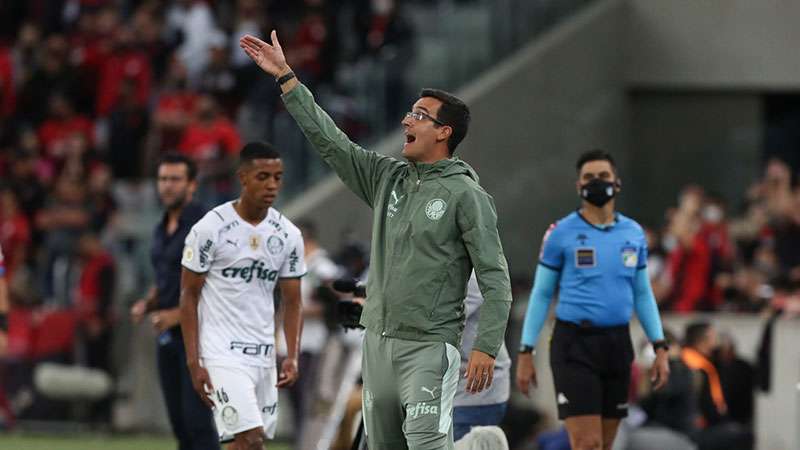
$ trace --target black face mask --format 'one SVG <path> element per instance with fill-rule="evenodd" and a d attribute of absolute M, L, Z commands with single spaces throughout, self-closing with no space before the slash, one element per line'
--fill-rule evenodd
<path fill-rule="evenodd" d="M 604 181 L 598 178 L 595 178 L 580 187 L 580 196 L 591 204 L 598 207 L 602 207 L 616 196 L 616 184 L 612 182 Z"/>

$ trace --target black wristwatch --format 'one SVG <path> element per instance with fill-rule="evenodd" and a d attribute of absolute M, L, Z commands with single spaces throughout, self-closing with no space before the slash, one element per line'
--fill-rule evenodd
<path fill-rule="evenodd" d="M 525 353 L 529 353 L 532 355 L 536 355 L 535 346 L 525 345 L 524 344 L 520 346 L 519 352 L 520 354 Z"/>
<path fill-rule="evenodd" d="M 669 351 L 669 345 L 666 340 L 660 340 L 652 343 L 653 349 L 656 353 L 659 349 L 662 349 L 666 351 Z"/>
<path fill-rule="evenodd" d="M 295 78 L 295 75 L 293 71 L 291 71 L 287 73 L 278 78 L 277 77 L 276 83 L 277 81 L 278 85 L 282 85 L 287 82 L 293 78 Z"/>

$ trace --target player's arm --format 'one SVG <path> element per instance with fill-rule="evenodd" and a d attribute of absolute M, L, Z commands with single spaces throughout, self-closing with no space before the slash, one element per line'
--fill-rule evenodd
<path fill-rule="evenodd" d="M 277 387 L 288 387 L 294 384 L 298 377 L 298 360 L 302 322 L 301 278 L 283 278 L 279 280 L 279 285 L 281 293 L 281 300 L 284 313 L 283 322 L 284 334 L 286 342 L 287 351 L 287 355 L 282 364 Z"/>
<path fill-rule="evenodd" d="M 518 387 L 523 394 L 528 395 L 530 386 L 537 387 L 538 383 L 533 358 L 533 349 L 538 341 L 539 336 L 546 320 L 550 304 L 557 286 L 560 272 L 539 263 L 536 270 L 533 287 L 530 295 L 522 330 L 521 347 L 527 350 L 520 350 L 517 363 L 517 374 L 516 378 Z"/>
<path fill-rule="evenodd" d="M 302 325 L 301 279 L 307 272 L 304 255 L 304 243 L 299 229 L 293 229 L 289 235 L 290 252 L 280 269 L 279 280 L 279 285 L 281 292 L 282 309 L 284 314 L 283 323 L 287 349 L 287 357 L 282 364 L 278 387 L 284 387 L 291 386 L 296 380 L 298 376 L 298 368 L 297 364 L 298 358 Z"/>
<path fill-rule="evenodd" d="M 374 205 L 374 198 L 379 183 L 384 174 L 403 163 L 393 158 L 365 150 L 350 140 L 346 134 L 339 129 L 325 111 L 317 105 L 311 92 L 294 77 L 281 85 L 282 97 L 286 107 L 304 134 L 321 156 L 332 168 L 347 186 L 371 207 Z M 271 45 L 249 34 L 240 39 L 240 45 L 244 50 L 264 71 L 277 79 L 292 72 L 287 63 L 275 31 L 271 35 Z"/>
<path fill-rule="evenodd" d="M 634 282 L 634 307 L 638 318 L 649 340 L 653 343 L 656 353 L 656 358 L 650 370 L 650 374 L 654 389 L 660 389 L 667 383 L 669 375 L 668 348 L 664 340 L 664 334 L 656 299 L 652 288 L 646 267 L 642 266 L 637 270 Z"/>
<path fill-rule="evenodd" d="M 180 322 L 186 355 L 187 364 L 190 372 L 194 389 L 207 406 L 213 407 L 213 403 L 207 395 L 214 391 L 208 373 L 200 364 L 198 337 L 198 307 L 201 292 L 205 282 L 206 274 L 194 272 L 183 267 L 181 279 L 180 308 Z"/>
<path fill-rule="evenodd" d="M 461 236 L 471 260 L 484 301 L 481 307 L 476 340 L 469 358 L 466 372 L 468 392 L 477 393 L 490 386 L 492 382 L 495 358 L 503 342 L 512 298 L 507 264 L 497 228 L 497 217 L 495 208 L 491 197 L 481 189 L 471 189 L 462 195 L 457 210 L 457 221 Z"/>

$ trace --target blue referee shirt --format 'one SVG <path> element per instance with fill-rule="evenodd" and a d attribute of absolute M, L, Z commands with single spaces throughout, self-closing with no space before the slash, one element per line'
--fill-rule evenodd
<path fill-rule="evenodd" d="M 634 304 L 634 282 L 637 271 L 646 267 L 647 255 L 647 244 L 643 229 L 633 220 L 621 214 L 617 214 L 614 224 L 604 227 L 598 227 L 587 222 L 578 212 L 574 212 L 556 223 L 545 237 L 540 257 L 540 264 L 560 273 L 559 282 L 559 301 L 555 311 L 558 319 L 578 324 L 585 320 L 596 326 L 612 326 L 626 324 L 631 320 Z"/>

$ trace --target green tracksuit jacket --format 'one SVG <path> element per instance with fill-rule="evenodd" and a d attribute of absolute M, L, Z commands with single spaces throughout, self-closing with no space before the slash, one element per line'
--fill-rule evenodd
<path fill-rule="evenodd" d="M 460 159 L 445 159 L 432 164 L 410 163 L 363 149 L 348 138 L 316 103 L 310 91 L 302 84 L 282 96 L 287 108 L 311 143 L 347 186 L 373 209 L 371 261 L 367 290 L 368 298 L 361 317 L 361 324 L 377 334 L 409 340 L 447 342 L 459 348 L 465 319 L 463 302 L 470 273 L 474 267 L 484 300 L 474 348 L 495 357 L 503 341 L 511 303 L 511 293 L 507 264 L 497 230 L 497 217 L 492 197 L 483 190 L 473 169 Z"/>

